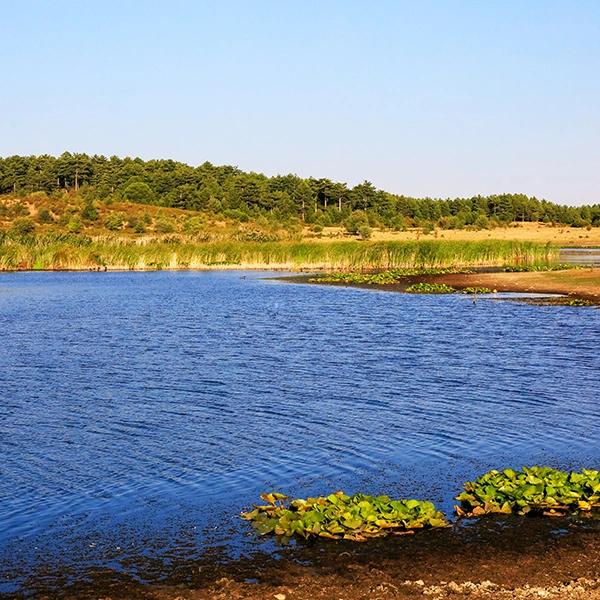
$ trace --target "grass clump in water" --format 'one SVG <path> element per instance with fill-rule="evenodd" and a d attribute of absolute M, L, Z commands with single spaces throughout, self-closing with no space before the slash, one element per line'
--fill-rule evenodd
<path fill-rule="evenodd" d="M 578 307 L 585 307 L 594 306 L 594 303 L 590 301 L 585 299 L 572 297 L 567 297 L 569 298 L 565 298 L 563 305 L 567 306 Z"/>
<path fill-rule="evenodd" d="M 398 283 L 407 277 L 436 275 L 455 274 L 459 273 L 464 274 L 473 272 L 468 269 L 464 269 L 453 267 L 414 267 L 412 268 L 401 268 L 385 271 L 378 273 L 358 273 L 354 272 L 346 273 L 336 273 L 323 275 L 309 279 L 309 283 L 338 283 L 351 284 L 374 285 L 389 285 Z"/>
<path fill-rule="evenodd" d="M 465 483 L 463 492 L 456 497 L 462 505 L 454 507 L 458 515 L 469 517 L 497 513 L 526 515 L 530 514 L 559 515 L 569 512 L 588 512 L 600 506 L 600 471 L 584 469 L 580 472 L 565 472 L 545 466 L 523 467 L 521 471 L 506 469 L 502 471 L 493 470 L 483 475 L 474 481 Z"/>
<path fill-rule="evenodd" d="M 506 265 L 502 268 L 504 272 L 538 272 L 557 271 L 581 268 L 581 266 L 573 264 L 563 263 L 553 264 L 544 263 L 540 264 L 520 264 Z"/>
<path fill-rule="evenodd" d="M 268 504 L 256 506 L 251 512 L 242 513 L 242 518 L 251 521 L 256 531 L 262 535 L 273 533 L 284 538 L 295 536 L 306 538 L 318 536 L 323 538 L 362 541 L 372 538 L 410 533 L 417 529 L 448 526 L 443 514 L 431 502 L 415 500 L 394 500 L 386 496 L 370 496 L 362 494 L 347 495 L 340 491 L 328 496 L 287 501 L 287 495 L 276 493 L 265 493 L 260 496 Z"/>
<path fill-rule="evenodd" d="M 453 294 L 456 290 L 452 287 L 446 284 L 421 282 L 411 285 L 405 289 L 407 293 L 428 294 Z"/>
<path fill-rule="evenodd" d="M 480 287 L 474 286 L 476 287 L 468 287 L 461 289 L 461 293 L 470 295 L 485 294 L 496 293 L 496 291 L 486 287 Z"/>

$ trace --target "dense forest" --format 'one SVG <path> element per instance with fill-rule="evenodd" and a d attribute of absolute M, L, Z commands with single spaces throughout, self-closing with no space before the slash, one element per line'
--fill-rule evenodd
<path fill-rule="evenodd" d="M 87 202 L 124 200 L 144 204 L 205 211 L 241 221 L 264 215 L 282 221 L 297 219 L 316 226 L 347 224 L 354 219 L 355 225 L 381 226 L 393 229 L 434 226 L 445 228 L 461 228 L 467 226 L 483 228 L 515 221 L 537 221 L 566 224 L 577 227 L 600 226 L 600 204 L 578 207 L 564 206 L 520 194 L 506 194 L 448 199 L 414 198 L 379 190 L 367 181 L 350 188 L 346 184 L 325 179 L 303 178 L 291 174 L 268 177 L 262 174 L 244 172 L 233 166 L 215 166 L 208 162 L 196 167 L 171 160 L 148 160 L 65 153 L 60 156 L 13 156 L 0 159 L 0 194 L 25 195 L 35 192 L 43 192 L 50 195 L 76 191 Z"/>

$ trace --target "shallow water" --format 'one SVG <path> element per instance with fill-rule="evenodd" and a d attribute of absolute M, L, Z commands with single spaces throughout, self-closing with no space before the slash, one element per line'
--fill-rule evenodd
<path fill-rule="evenodd" d="M 275 274 L 228 272 L 156 272 L 148 273 L 20 273 L 0 275 L 0 592 L 18 589 L 32 572 L 52 583 L 57 575 L 76 578 L 91 567 L 114 568 L 147 580 L 158 580 L 179 562 L 210 551 L 222 558 L 275 547 L 270 540 L 257 541 L 237 515 L 265 490 L 275 488 L 295 495 L 318 494 L 338 489 L 430 498 L 449 511 L 462 482 L 494 467 L 541 463 L 563 468 L 600 467 L 600 409 L 598 405 L 600 310 L 583 308 L 543 307 L 472 299 L 458 295 L 408 295 L 345 287 L 293 284 L 268 278 Z"/>
<path fill-rule="evenodd" d="M 569 263 L 584 266 L 593 267 L 600 266 L 600 248 L 561 248 L 559 252 L 559 263 Z"/>

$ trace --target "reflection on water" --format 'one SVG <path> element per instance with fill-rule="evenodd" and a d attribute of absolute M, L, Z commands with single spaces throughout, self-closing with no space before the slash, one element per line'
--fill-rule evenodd
<path fill-rule="evenodd" d="M 271 546 L 269 539 L 257 542 L 237 516 L 262 490 L 275 488 L 295 495 L 318 494 L 338 489 L 430 498 L 449 511 L 460 483 L 492 467 L 540 462 L 559 467 L 599 466 L 600 452 L 597 389 L 600 355 L 594 351 L 600 332 L 600 312 L 560 307 L 535 307 L 511 303 L 471 302 L 460 296 L 417 296 L 341 287 L 295 285 L 266 279 L 267 273 L 147 273 L 12 273 L 0 277 L 0 451 L 2 457 L 0 499 L 0 591 L 14 589 L 34 566 L 51 577 L 57 564 L 72 576 L 93 564 L 152 578 L 170 570 L 177 559 L 194 557 L 210 547 L 231 555 Z"/>
<path fill-rule="evenodd" d="M 559 252 L 559 262 L 591 266 L 600 266 L 600 248 L 561 248 Z"/>

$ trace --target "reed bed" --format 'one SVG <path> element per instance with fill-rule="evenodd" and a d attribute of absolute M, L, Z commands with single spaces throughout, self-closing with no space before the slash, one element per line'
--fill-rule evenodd
<path fill-rule="evenodd" d="M 0 270 L 84 270 L 101 268 L 138 270 L 157 269 L 209 269 L 220 268 L 361 271 L 413 267 L 435 267 L 525 265 L 549 263 L 557 260 L 558 250 L 551 245 L 531 242 L 494 240 L 474 242 L 437 240 L 417 241 L 381 241 L 375 242 L 353 241 L 309 242 L 198 242 L 188 239 L 175 239 L 149 240 L 142 244 L 135 241 L 109 237 L 97 239 L 71 234 L 56 234 L 14 238 L 8 235 L 0 236 Z"/>

